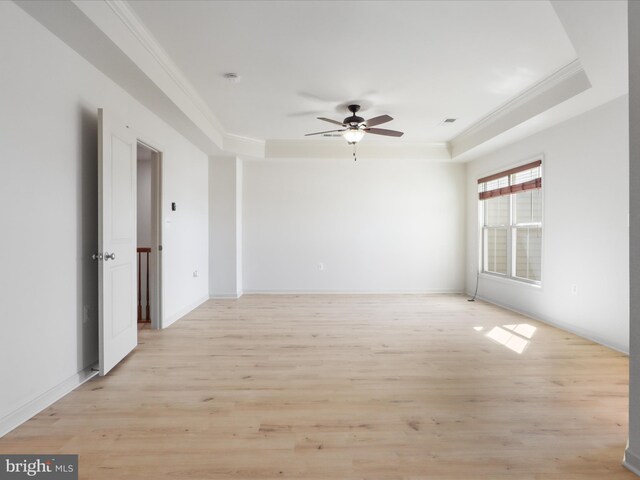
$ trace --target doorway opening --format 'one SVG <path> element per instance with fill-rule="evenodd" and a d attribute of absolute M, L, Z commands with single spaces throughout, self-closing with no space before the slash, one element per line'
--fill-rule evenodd
<path fill-rule="evenodd" d="M 162 153 L 144 143 L 138 141 L 137 146 L 137 280 L 137 308 L 138 328 L 150 327 L 156 329 L 162 328 L 162 293 L 161 282 L 162 262 L 161 258 L 162 246 L 161 217 L 161 185 Z"/>

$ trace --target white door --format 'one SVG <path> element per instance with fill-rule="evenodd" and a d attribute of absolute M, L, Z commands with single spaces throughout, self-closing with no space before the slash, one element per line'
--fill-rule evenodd
<path fill-rule="evenodd" d="M 98 109 L 98 191 L 99 201 L 98 224 L 99 295 L 99 363 L 100 375 L 104 375 L 137 346 L 137 325 L 136 304 L 137 300 L 136 267 L 136 239 L 137 233 L 136 210 L 136 171 L 137 139 L 128 128 L 103 110 Z"/>

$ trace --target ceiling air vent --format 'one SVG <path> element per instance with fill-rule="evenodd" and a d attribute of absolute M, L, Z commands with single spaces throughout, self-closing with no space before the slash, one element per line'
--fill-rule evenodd
<path fill-rule="evenodd" d="M 233 72 L 223 73 L 222 77 L 226 80 L 231 83 L 238 83 L 240 80 L 240 75 L 236 73 Z"/>

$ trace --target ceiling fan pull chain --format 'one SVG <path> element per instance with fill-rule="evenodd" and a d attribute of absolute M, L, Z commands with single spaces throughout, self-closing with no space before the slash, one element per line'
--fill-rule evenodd
<path fill-rule="evenodd" d="M 356 152 L 356 145 L 354 142 L 353 147 L 353 152 L 354 162 L 357 161 Z"/>

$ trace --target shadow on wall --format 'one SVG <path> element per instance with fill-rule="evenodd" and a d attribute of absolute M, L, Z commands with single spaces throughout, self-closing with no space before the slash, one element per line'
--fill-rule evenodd
<path fill-rule="evenodd" d="M 78 109 L 80 141 L 78 148 L 78 190 L 80 197 L 77 209 L 77 297 L 78 301 L 76 322 L 77 328 L 77 364 L 78 372 L 98 362 L 98 263 L 90 257 L 97 251 L 98 241 L 98 136 L 98 128 L 97 109 L 86 105 L 80 105 Z"/>

